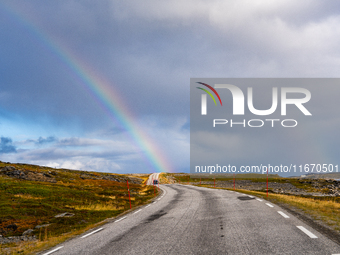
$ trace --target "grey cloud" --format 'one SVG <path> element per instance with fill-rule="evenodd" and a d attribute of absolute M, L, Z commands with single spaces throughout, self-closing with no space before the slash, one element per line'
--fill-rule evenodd
<path fill-rule="evenodd" d="M 53 136 L 50 136 L 46 138 L 42 137 L 39 137 L 37 141 L 36 140 L 36 144 L 42 145 L 40 144 L 46 144 L 56 142 L 59 140 L 57 138 Z"/>
<path fill-rule="evenodd" d="M 13 145 L 12 140 L 11 138 L 5 137 L 1 137 L 0 142 L 0 154 L 12 153 L 16 153 L 17 151 L 16 146 Z"/>
<path fill-rule="evenodd" d="M 248 77 L 330 75 L 337 75 L 339 50 L 337 46 L 340 33 L 338 15 L 335 2 L 327 4 L 316 1 L 283 1 L 257 4 L 247 2 L 246 6 L 239 1 L 172 1 L 165 3 L 154 1 L 146 1 L 142 3 L 111 1 L 92 2 L 72 1 L 37 4 L 32 3 L 27 4 L 32 13 L 27 13 L 28 17 L 34 13 L 34 19 L 44 32 L 56 37 L 62 44 L 71 48 L 103 76 L 109 79 L 110 85 L 120 92 L 124 101 L 138 115 L 154 115 L 162 119 L 165 115 L 174 117 L 181 116 L 188 116 L 188 85 L 190 77 L 206 76 L 213 77 L 239 76 Z M 103 125 L 106 121 L 106 115 L 98 108 L 93 100 L 77 82 L 77 78 L 57 59 L 48 60 L 54 53 L 47 49 L 41 60 L 34 54 L 30 55 L 24 54 L 28 60 L 34 58 L 40 63 L 52 62 L 47 65 L 41 66 L 44 77 L 32 70 L 26 80 L 30 84 L 22 94 L 22 100 L 28 108 L 38 109 L 37 104 L 46 106 L 40 109 L 62 122 L 69 122 L 74 117 L 90 127 Z M 13 81 L 9 85 L 12 90 L 19 91 L 15 84 L 22 84 Z M 42 80 L 50 80 L 48 90 Z M 35 100 L 27 101 L 32 96 L 23 97 L 31 94 Z M 54 102 L 49 101 L 53 96 Z"/>
<path fill-rule="evenodd" d="M 339 47 L 340 30 L 339 5 L 338 1 L 269 1 L 255 2 L 207 0 L 171 1 L 79 1 L 75 0 L 49 1 L 11 1 L 4 2 L 18 11 L 20 17 L 36 28 L 60 49 L 66 49 L 99 78 L 107 81 L 107 86 L 118 92 L 123 103 L 134 115 L 133 124 L 148 123 L 152 134 L 173 131 L 172 137 L 185 137 L 176 141 L 180 147 L 189 142 L 187 134 L 189 121 L 180 128 L 171 124 L 189 116 L 189 78 L 194 77 L 329 77 L 338 76 L 340 54 Z M 113 130 L 102 133 L 100 137 L 110 138 L 124 135 L 125 126 L 116 122 L 113 110 L 107 114 L 97 102 L 99 98 L 89 90 L 76 72 L 67 64 L 73 58 L 65 59 L 38 36 L 10 15 L 1 15 L 4 27 L 0 32 L 0 41 L 3 51 L 0 67 L 0 115 L 21 116 L 26 122 L 47 123 L 67 131 L 74 127 L 81 133 L 99 132 L 98 130 Z M 108 142 L 71 138 L 48 142 L 48 135 L 40 143 L 61 148 L 101 146 L 105 148 L 116 145 Z M 175 159 L 179 155 L 169 151 L 164 141 L 160 147 Z M 313 111 L 322 113 L 322 108 Z M 339 92 L 337 87 L 332 93 Z M 132 145 L 131 152 L 136 152 Z"/>

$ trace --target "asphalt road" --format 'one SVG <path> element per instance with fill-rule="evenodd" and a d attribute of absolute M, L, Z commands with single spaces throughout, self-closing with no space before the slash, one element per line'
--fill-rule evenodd
<path fill-rule="evenodd" d="M 101 254 L 174 254 L 178 255 L 187 254 L 302 254 L 340 254 L 340 246 L 335 243 L 282 209 L 275 205 L 259 199 L 231 191 L 219 190 L 177 184 L 175 185 L 160 185 L 164 192 L 154 203 L 140 208 L 101 227 L 87 232 L 80 236 L 55 247 L 45 254 Z"/>
<path fill-rule="evenodd" d="M 147 179 L 147 183 L 145 184 L 149 185 L 153 185 L 153 180 L 158 180 L 159 178 L 160 173 L 154 173 L 150 175 L 148 181 Z"/>

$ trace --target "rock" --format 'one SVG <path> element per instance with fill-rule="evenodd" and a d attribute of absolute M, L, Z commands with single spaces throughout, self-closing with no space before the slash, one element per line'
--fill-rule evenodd
<path fill-rule="evenodd" d="M 23 179 L 24 178 L 26 177 L 25 173 L 23 171 L 19 170 L 12 166 L 6 166 L 2 168 L 1 168 L 0 172 L 10 177 L 19 178 Z"/>
<path fill-rule="evenodd" d="M 24 231 L 22 235 L 24 236 L 32 234 L 33 230 L 31 229 L 26 229 L 28 230 Z"/>
<path fill-rule="evenodd" d="M 18 169 L 12 166 L 6 166 L 1 168 L 0 169 L 0 174 L 3 174 L 8 176 L 9 177 L 26 180 L 35 181 L 39 181 L 56 183 L 57 182 L 52 175 L 46 173 L 42 173 L 33 171 L 30 171 L 26 169 Z"/>
<path fill-rule="evenodd" d="M 8 225 L 4 228 L 10 229 L 8 230 L 16 231 L 18 227 L 14 222 L 13 224 Z"/>
<path fill-rule="evenodd" d="M 62 213 L 55 216 L 55 218 L 64 217 L 71 217 L 75 215 L 76 214 L 66 212 L 64 213 Z"/>
<path fill-rule="evenodd" d="M 32 235 L 33 236 L 16 236 L 6 237 L 8 238 L 4 237 L 0 237 L 0 245 L 3 244 L 14 243 L 18 243 L 24 241 L 35 241 L 37 240 L 36 236 Z"/>
<path fill-rule="evenodd" d="M 3 172 L 8 171 L 12 171 L 17 170 L 15 167 L 11 166 L 6 166 L 2 168 L 1 167 L 0 171 L 5 171 Z"/>
<path fill-rule="evenodd" d="M 35 226 L 35 229 L 44 228 L 42 227 L 47 227 L 52 224 L 42 224 L 44 225 L 39 225 Z"/>

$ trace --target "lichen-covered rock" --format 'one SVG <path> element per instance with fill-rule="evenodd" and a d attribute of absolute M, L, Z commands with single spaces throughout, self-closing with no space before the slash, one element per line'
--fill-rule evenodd
<path fill-rule="evenodd" d="M 32 234 L 33 233 L 33 229 L 27 229 L 27 230 L 23 232 L 22 236 L 27 236 Z"/>
<path fill-rule="evenodd" d="M 75 214 L 67 212 L 59 214 L 53 217 L 56 217 L 54 218 L 67 217 L 71 217 L 75 215 Z"/>

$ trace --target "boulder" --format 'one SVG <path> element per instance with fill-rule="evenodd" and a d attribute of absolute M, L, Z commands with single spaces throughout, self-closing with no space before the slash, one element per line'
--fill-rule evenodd
<path fill-rule="evenodd" d="M 5 227 L 5 228 L 9 230 L 16 231 L 18 227 L 15 223 L 13 223 L 8 225 Z"/>
<path fill-rule="evenodd" d="M 64 217 L 71 217 L 75 215 L 73 213 L 65 212 L 66 213 L 62 213 L 55 216 L 55 218 Z"/>
<path fill-rule="evenodd" d="M 28 230 L 24 231 L 22 235 L 25 236 L 32 234 L 33 230 L 34 229 L 26 229 Z"/>
<path fill-rule="evenodd" d="M 42 224 L 44 225 L 39 225 L 35 226 L 35 229 L 44 228 L 42 227 L 47 227 L 52 224 Z"/>

